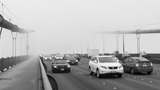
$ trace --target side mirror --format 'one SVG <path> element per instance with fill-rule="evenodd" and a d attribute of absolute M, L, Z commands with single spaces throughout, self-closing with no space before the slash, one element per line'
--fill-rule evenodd
<path fill-rule="evenodd" d="M 123 64 L 124 63 L 120 60 L 119 59 L 119 63 Z"/>

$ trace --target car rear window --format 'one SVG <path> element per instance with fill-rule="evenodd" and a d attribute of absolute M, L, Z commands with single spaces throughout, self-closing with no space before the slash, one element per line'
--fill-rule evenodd
<path fill-rule="evenodd" d="M 66 60 L 56 60 L 55 59 L 54 64 L 63 64 L 67 63 Z"/>
<path fill-rule="evenodd" d="M 117 62 L 119 60 L 115 57 L 100 57 L 99 60 L 99 62 L 103 63 L 108 62 Z"/>
<path fill-rule="evenodd" d="M 150 61 L 145 58 L 139 58 L 139 61 Z"/>

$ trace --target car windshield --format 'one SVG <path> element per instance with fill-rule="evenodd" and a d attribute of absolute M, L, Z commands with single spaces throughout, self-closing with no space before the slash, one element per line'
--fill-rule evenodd
<path fill-rule="evenodd" d="M 75 58 L 71 56 L 68 56 L 67 59 L 71 60 L 75 60 Z"/>
<path fill-rule="evenodd" d="M 66 60 L 56 60 L 55 59 L 54 64 L 66 64 L 67 63 Z"/>
<path fill-rule="evenodd" d="M 117 62 L 119 60 L 115 57 L 100 57 L 99 60 L 100 63 L 111 62 Z"/>
<path fill-rule="evenodd" d="M 150 61 L 145 58 L 140 58 L 139 61 Z"/>

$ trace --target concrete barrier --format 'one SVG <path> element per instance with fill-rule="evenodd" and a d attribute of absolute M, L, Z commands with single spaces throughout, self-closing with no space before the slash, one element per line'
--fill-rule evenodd
<path fill-rule="evenodd" d="M 53 76 L 49 73 L 47 73 L 47 76 L 51 84 L 52 89 L 54 90 L 58 90 L 58 85 L 56 81 Z"/>
<path fill-rule="evenodd" d="M 43 87 L 44 90 L 52 90 L 52 89 L 51 85 L 49 81 L 46 73 L 43 65 L 41 61 L 42 60 L 38 60 L 40 61 L 41 75 L 42 75 Z"/>

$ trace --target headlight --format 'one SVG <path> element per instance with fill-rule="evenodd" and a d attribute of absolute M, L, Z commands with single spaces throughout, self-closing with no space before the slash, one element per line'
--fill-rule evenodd
<path fill-rule="evenodd" d="M 102 67 L 100 68 L 107 69 L 107 67 L 105 66 L 99 66 Z"/>
<path fill-rule="evenodd" d="M 75 61 L 78 62 L 78 60 Z"/>
<path fill-rule="evenodd" d="M 67 67 L 70 68 L 70 65 L 68 63 Z"/>
<path fill-rule="evenodd" d="M 151 61 L 150 65 L 153 66 L 152 62 Z"/>
<path fill-rule="evenodd" d="M 66 60 L 66 62 L 70 62 L 70 60 Z"/>
<path fill-rule="evenodd" d="M 54 66 L 54 68 L 57 68 L 57 66 Z"/>
<path fill-rule="evenodd" d="M 139 67 L 139 65 L 140 64 L 136 63 L 136 67 Z"/>

